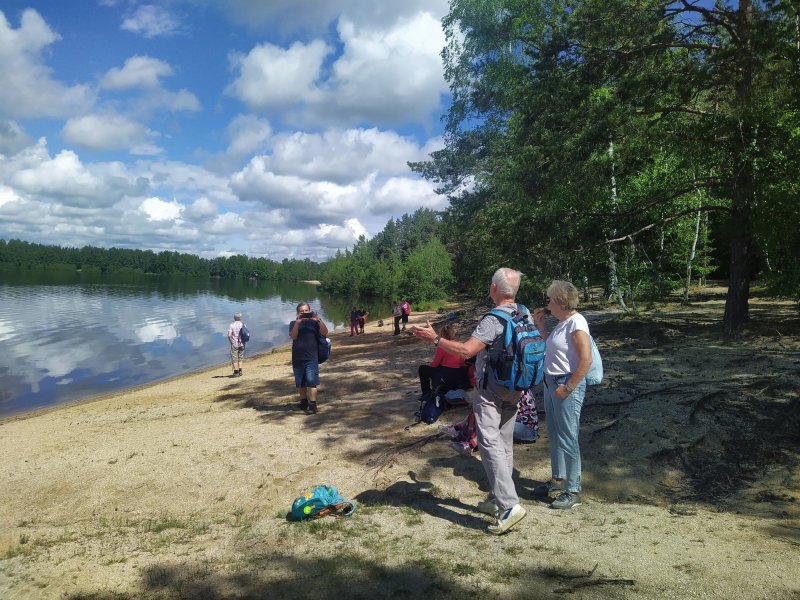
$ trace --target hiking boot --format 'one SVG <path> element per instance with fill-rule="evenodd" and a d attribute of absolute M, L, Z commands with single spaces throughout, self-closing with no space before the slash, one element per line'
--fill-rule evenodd
<path fill-rule="evenodd" d="M 316 402 L 309 402 L 308 406 L 306 410 L 306 414 L 317 414 L 318 410 Z"/>
<path fill-rule="evenodd" d="M 297 409 L 303 411 L 307 411 L 308 409 L 309 404 L 307 399 L 301 399 L 297 406 Z"/>
<path fill-rule="evenodd" d="M 520 504 L 516 504 L 511 508 L 506 510 L 501 514 L 497 516 L 495 524 L 487 526 L 488 532 L 496 535 L 500 535 L 509 531 L 512 527 L 526 516 L 526 511 Z"/>
<path fill-rule="evenodd" d="M 565 484 L 563 480 L 560 482 L 555 482 L 551 479 L 544 484 L 535 487 L 533 491 L 533 495 L 539 497 L 547 497 L 550 493 L 558 491 L 559 492 L 565 490 Z"/>
<path fill-rule="evenodd" d="M 567 510 L 573 507 L 581 504 L 581 498 L 579 492 L 574 492 L 564 491 L 550 504 L 550 508 L 556 509 Z"/>
<path fill-rule="evenodd" d="M 453 438 L 457 436 L 459 432 L 453 425 L 439 425 L 438 428 L 439 431 Z"/>
<path fill-rule="evenodd" d="M 482 513 L 492 516 L 496 518 L 498 514 L 499 510 L 495 502 L 494 496 L 490 494 L 486 499 L 478 503 L 477 510 Z"/>

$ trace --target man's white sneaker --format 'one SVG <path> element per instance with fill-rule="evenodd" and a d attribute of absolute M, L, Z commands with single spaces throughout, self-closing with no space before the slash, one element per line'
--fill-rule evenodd
<path fill-rule="evenodd" d="M 503 534 L 510 530 L 513 526 L 524 518 L 527 514 L 525 509 L 519 504 L 517 504 L 511 508 L 506 510 L 497 517 L 495 524 L 488 526 L 488 532 L 497 535 Z"/>

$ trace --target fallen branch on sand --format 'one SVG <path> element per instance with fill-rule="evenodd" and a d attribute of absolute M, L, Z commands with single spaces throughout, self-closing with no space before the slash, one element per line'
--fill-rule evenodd
<path fill-rule="evenodd" d="M 383 451 L 368 463 L 369 467 L 375 470 L 374 480 L 380 472 L 394 463 L 394 458 L 403 453 L 413 449 L 422 447 L 435 440 L 443 438 L 446 434 L 439 432 L 396 446 L 391 447 Z"/>
<path fill-rule="evenodd" d="M 607 578 L 598 578 L 598 579 L 576 582 L 568 587 L 554 589 L 554 593 L 574 593 L 576 590 L 592 586 L 605 585 L 619 585 L 632 586 L 636 584 L 635 580 L 631 579 Z"/>

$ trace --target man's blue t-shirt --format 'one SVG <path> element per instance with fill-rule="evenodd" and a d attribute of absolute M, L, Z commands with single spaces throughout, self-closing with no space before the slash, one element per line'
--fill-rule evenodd
<path fill-rule="evenodd" d="M 318 342 L 320 329 L 319 323 L 311 319 L 302 319 L 300 325 L 297 339 L 292 342 L 292 365 L 301 365 L 310 361 L 318 361 Z M 289 331 L 293 329 L 295 321 L 289 323 Z"/>

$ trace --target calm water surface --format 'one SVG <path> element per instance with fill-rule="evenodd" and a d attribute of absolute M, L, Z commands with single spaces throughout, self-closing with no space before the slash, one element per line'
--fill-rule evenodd
<path fill-rule="evenodd" d="M 314 285 L 294 283 L 242 282 L 137 276 L 118 277 L 82 274 L 0 273 L 0 417 L 59 404 L 150 382 L 229 361 L 229 346 L 226 334 L 234 312 L 240 312 L 252 335 L 246 353 L 252 355 L 288 343 L 288 322 L 294 318 L 296 303 L 307 300 L 332 329 L 349 326 L 349 312 L 354 300 L 321 296 Z M 386 317 L 389 309 L 382 303 L 364 303 L 373 318 Z"/>

